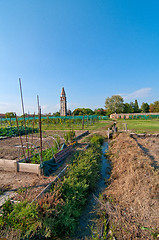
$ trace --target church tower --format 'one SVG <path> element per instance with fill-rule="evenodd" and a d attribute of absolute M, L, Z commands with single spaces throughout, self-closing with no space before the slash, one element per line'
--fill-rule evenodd
<path fill-rule="evenodd" d="M 67 104 L 65 91 L 63 86 L 61 93 L 60 100 L 60 116 L 66 116 L 67 114 Z"/>

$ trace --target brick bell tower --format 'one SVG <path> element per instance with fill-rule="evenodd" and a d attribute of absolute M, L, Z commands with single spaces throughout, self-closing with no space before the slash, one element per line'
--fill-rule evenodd
<path fill-rule="evenodd" d="M 65 91 L 63 86 L 61 93 L 60 100 L 60 116 L 67 116 L 67 104 Z"/>

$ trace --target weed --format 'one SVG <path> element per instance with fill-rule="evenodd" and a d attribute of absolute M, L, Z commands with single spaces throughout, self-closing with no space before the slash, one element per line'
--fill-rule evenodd
<path fill-rule="evenodd" d="M 27 190 L 27 188 L 26 187 L 22 187 L 18 189 L 17 192 L 19 195 L 20 195 L 26 192 Z"/>
<path fill-rule="evenodd" d="M 151 228 L 145 227 L 143 227 L 142 225 L 141 230 L 146 230 L 150 232 L 152 237 L 155 239 L 157 239 L 159 237 L 159 233 L 157 229 L 155 229 L 155 230 Z"/>

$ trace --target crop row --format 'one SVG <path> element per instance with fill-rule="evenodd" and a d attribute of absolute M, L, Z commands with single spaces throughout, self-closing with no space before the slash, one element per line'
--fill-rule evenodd
<path fill-rule="evenodd" d="M 17 235 L 17 239 L 46 239 L 52 237 L 68 235 L 74 232 L 77 226 L 79 217 L 86 203 L 89 193 L 95 189 L 98 180 L 100 176 L 101 154 L 101 145 L 103 140 L 102 137 L 95 136 L 91 140 L 91 145 L 88 150 L 81 152 L 76 152 L 73 157 L 70 165 L 65 177 L 52 186 L 50 191 L 40 200 L 36 203 L 28 203 L 27 200 L 13 205 L 10 201 L 6 202 L 3 206 L 3 214 L 0 218 L 0 230 L 4 237 L 9 237 L 11 233 Z"/>
<path fill-rule="evenodd" d="M 33 132 L 33 133 L 37 133 L 39 131 L 38 128 L 26 127 L 26 128 L 23 126 L 19 126 L 19 131 L 17 127 L 12 127 L 0 128 L 0 136 L 8 136 L 6 137 L 18 136 L 19 134 L 22 135 L 29 134 Z"/>

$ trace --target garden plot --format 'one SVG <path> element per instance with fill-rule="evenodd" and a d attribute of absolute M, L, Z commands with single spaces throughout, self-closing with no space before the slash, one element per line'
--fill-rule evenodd
<path fill-rule="evenodd" d="M 144 152 L 145 154 L 149 156 L 152 162 L 152 165 L 157 169 L 159 169 L 159 137 L 150 136 L 144 137 L 138 137 L 137 135 L 135 136 L 134 137 L 134 138 L 139 146 Z"/>
<path fill-rule="evenodd" d="M 111 143 L 108 153 L 113 166 L 110 181 L 109 180 L 110 185 L 106 188 L 103 194 L 103 199 L 105 206 L 105 211 L 109 216 L 109 224 L 111 231 L 111 237 L 114 236 L 118 239 L 157 239 L 159 226 L 158 215 L 159 210 L 158 197 L 159 170 L 158 167 L 158 153 L 159 139 L 154 136 L 141 136 L 134 135 L 130 137 L 129 134 L 123 133 L 118 135 Z"/>
<path fill-rule="evenodd" d="M 16 146 L 21 145 L 19 138 L 20 137 L 13 137 L 11 138 L 0 140 L 0 159 L 18 160 L 18 156 L 23 154 L 22 151 L 19 154 L 20 149 Z M 43 138 L 46 139 L 46 137 L 52 136 L 55 134 L 57 134 L 61 136 L 61 137 L 65 136 L 63 135 L 69 131 L 65 130 L 67 131 L 60 130 L 62 131 L 58 130 L 58 131 L 49 130 L 43 132 Z M 37 144 L 39 138 L 39 134 L 35 134 L 33 135 L 34 137 L 33 144 Z M 75 137 L 79 136 L 82 133 L 86 131 L 82 131 L 78 130 L 73 132 L 75 132 Z M 32 136 L 28 136 L 28 141 L 31 142 L 32 142 Z M 51 144 L 51 148 L 54 144 L 54 141 L 50 141 L 51 139 L 50 137 L 49 142 Z M 24 143 L 26 142 L 26 138 L 24 136 L 22 137 L 21 137 Z M 46 142 L 44 147 L 48 148 L 48 144 Z M 39 144 L 40 146 L 40 141 Z"/>
<path fill-rule="evenodd" d="M 24 200 L 32 201 L 49 183 L 51 183 L 62 170 L 70 161 L 72 156 L 68 156 L 65 161 L 52 175 L 48 177 L 44 176 L 39 176 L 35 174 L 25 173 L 17 172 L 19 173 L 10 172 L 0 171 L 0 202 L 2 198 L 3 200 L 3 196 L 6 192 L 11 194 L 11 199 L 15 201 L 19 201 Z"/>
<path fill-rule="evenodd" d="M 11 194 L 11 196 L 14 195 L 13 199 L 16 200 L 26 199 L 30 200 L 34 199 L 48 183 L 52 182 L 58 173 L 69 163 L 71 157 L 67 157 L 62 165 L 49 177 L 42 176 L 38 176 L 34 174 L 28 173 L 1 171 L 0 172 L 0 195 L 3 195 L 3 192 L 7 192 L 7 194 Z M 17 159 L 18 150 L 15 146 L 19 144 L 19 138 L 16 137 L 7 139 L 1 141 L 1 148 L 5 149 L 5 152 L 9 153 L 7 156 L 11 159 Z M 82 133 L 84 133 L 82 132 L 77 131 L 76 136 Z M 50 135 L 50 130 L 47 136 L 45 131 L 45 138 Z M 37 141 L 37 137 L 35 134 L 34 138 L 35 137 L 34 141 Z M 51 134 L 58 134 L 56 131 L 56 133 L 52 131 Z M 81 149 L 86 146 L 85 145 L 84 143 L 84 147 L 82 144 Z M 21 138 L 25 141 L 25 137 Z M 51 147 L 53 145 L 53 141 L 52 140 L 52 144 Z"/>

